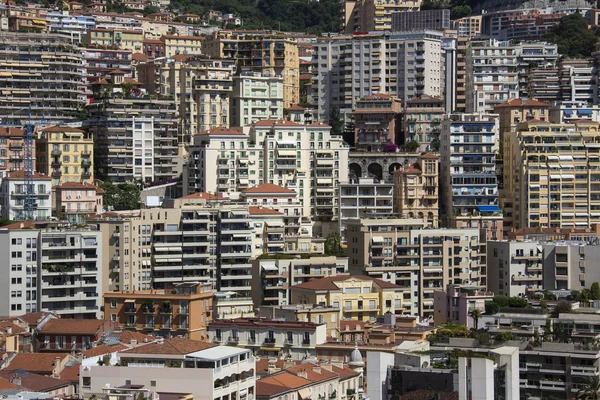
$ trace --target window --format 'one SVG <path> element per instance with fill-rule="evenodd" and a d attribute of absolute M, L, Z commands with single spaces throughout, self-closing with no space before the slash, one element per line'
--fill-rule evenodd
<path fill-rule="evenodd" d="M 116 299 L 111 299 L 110 303 L 110 307 L 112 308 L 116 308 L 117 307 L 117 303 Z"/>

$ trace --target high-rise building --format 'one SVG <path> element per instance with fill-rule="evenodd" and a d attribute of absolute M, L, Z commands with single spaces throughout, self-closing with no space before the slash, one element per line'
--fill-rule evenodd
<path fill-rule="evenodd" d="M 91 133 L 81 129 L 64 126 L 54 126 L 42 130 L 36 142 L 38 171 L 53 178 L 53 186 L 68 182 L 81 182 L 92 183 L 94 180 L 94 139 Z"/>
<path fill-rule="evenodd" d="M 274 120 L 279 120 L 283 119 L 283 79 L 279 76 L 264 76 L 259 73 L 244 73 L 233 76 L 233 92 L 231 93 L 230 116 L 229 120 L 232 127 L 238 127 L 243 126 L 267 119 Z"/>
<path fill-rule="evenodd" d="M 579 121 L 573 124 L 557 124 L 533 120 L 518 124 L 515 132 L 509 135 L 510 145 L 505 148 L 505 181 L 515 182 L 514 186 L 506 195 L 515 200 L 513 228 L 536 227 L 545 228 L 588 227 L 592 224 L 600 223 L 600 183 L 599 160 L 595 143 L 599 138 L 599 123 L 590 121 Z"/>
<path fill-rule="evenodd" d="M 441 31 L 446 30 L 451 28 L 450 13 L 450 9 L 433 9 L 431 10 L 404 10 L 392 13 L 391 22 L 391 31 L 401 31 L 399 32 L 410 31 L 438 30 Z"/>
<path fill-rule="evenodd" d="M 164 181 L 179 177 L 183 161 L 178 155 L 177 124 L 178 120 L 175 107 L 172 100 L 143 98 L 111 98 L 90 105 L 90 119 L 86 122 L 89 132 L 95 139 L 95 155 L 94 160 L 99 179 L 119 183 L 139 181 L 146 183 Z"/>
<path fill-rule="evenodd" d="M 50 126 L 65 122 L 72 122 L 78 119 L 86 102 L 85 89 L 85 67 L 80 50 L 70 44 L 69 39 L 60 35 L 39 33 L 3 32 L 0 41 L 0 57 L 3 61 L 0 71 L 0 84 L 2 88 L 0 99 L 3 108 L 2 123 L 21 125 L 28 120 Z"/>
<path fill-rule="evenodd" d="M 441 122 L 445 114 L 444 104 L 444 100 L 438 97 L 423 96 L 408 100 L 405 104 L 403 115 L 403 144 L 412 141 L 417 141 L 420 145 L 422 151 L 432 150 L 432 144 L 439 141 L 441 129 Z"/>
<path fill-rule="evenodd" d="M 400 13 L 418 12 L 422 1 L 420 0 L 400 0 L 392 2 L 381 2 L 374 0 L 345 0 L 342 4 L 345 25 L 344 30 L 345 33 L 381 31 L 397 31 L 398 22 L 394 25 L 393 15 Z M 407 31 L 412 29 L 402 29 Z M 433 28 L 424 28 L 428 30 Z"/>
<path fill-rule="evenodd" d="M 442 218 L 445 223 L 456 228 L 473 228 L 486 229 L 489 239 L 497 239 L 502 238 L 503 220 L 502 213 L 499 207 L 499 195 L 495 161 L 498 150 L 498 115 L 466 114 L 454 115 L 442 122 L 442 131 L 440 144 L 441 162 L 440 184 L 441 190 Z"/>
<path fill-rule="evenodd" d="M 0 127 L 0 179 L 5 176 L 9 172 L 23 170 L 25 165 L 23 161 L 25 140 L 24 135 L 24 129 L 15 127 Z M 32 167 L 34 171 L 37 171 L 36 164 L 36 141 L 34 137 L 31 150 L 32 156 Z"/>
<path fill-rule="evenodd" d="M 437 31 L 425 31 L 423 32 L 408 32 L 376 33 L 326 38 L 320 38 L 314 46 L 313 65 L 312 104 L 318 104 L 317 115 L 318 120 L 328 120 L 331 107 L 337 108 L 342 116 L 349 117 L 356 106 L 357 99 L 376 93 L 382 93 L 398 98 L 404 103 L 415 97 L 426 95 L 442 97 L 444 86 L 444 60 L 442 48 L 442 33 Z"/>
<path fill-rule="evenodd" d="M 349 270 L 351 275 L 365 274 L 398 285 L 403 295 L 401 301 L 403 313 L 425 317 L 433 317 L 434 291 L 442 290 L 449 284 L 461 284 L 484 289 L 486 285 L 485 254 L 485 236 L 481 230 L 473 228 L 455 229 L 426 229 L 427 222 L 417 219 L 371 218 L 347 220 L 346 241 L 353 244 L 354 251 L 349 253 Z"/>
<path fill-rule="evenodd" d="M 478 16 L 473 16 L 465 17 L 452 21 L 452 29 L 457 30 L 457 38 L 464 38 L 471 39 L 480 35 L 481 33 L 481 24 L 482 16 L 480 15 Z"/>
<path fill-rule="evenodd" d="M 384 146 L 396 143 L 399 137 L 401 126 L 400 120 L 402 108 L 400 100 L 385 94 L 374 94 L 363 97 L 356 101 L 356 107 L 353 113 L 354 123 L 354 142 L 356 147 L 370 151 L 380 151 L 384 150 Z"/>

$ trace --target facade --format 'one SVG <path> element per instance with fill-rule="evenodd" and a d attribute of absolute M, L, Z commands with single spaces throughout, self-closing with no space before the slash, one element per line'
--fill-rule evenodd
<path fill-rule="evenodd" d="M 325 324 L 318 324 L 311 322 L 291 322 L 258 318 L 237 318 L 239 319 L 221 320 L 213 321 L 208 327 L 209 341 L 226 345 L 236 346 L 252 350 L 253 354 L 263 357 L 275 356 L 289 358 L 293 360 L 316 358 L 316 346 L 325 342 L 327 332 Z"/>
<path fill-rule="evenodd" d="M 402 142 L 415 141 L 419 142 L 421 151 L 431 150 L 431 146 L 432 142 L 439 141 L 441 130 L 441 122 L 445 115 L 444 100 L 438 97 L 422 96 L 423 97 L 414 98 L 406 102 L 403 115 L 403 138 Z"/>
<path fill-rule="evenodd" d="M 0 57 L 6 62 L 0 69 L 0 85 L 3 89 L 0 99 L 5 110 L 2 116 L 2 123 L 20 125 L 28 119 L 33 123 L 44 121 L 44 125 L 50 126 L 63 122 L 72 122 L 76 120 L 86 103 L 85 92 L 85 68 L 80 50 L 70 44 L 68 39 L 59 35 L 41 33 L 3 32 L 3 39 L 0 43 Z M 40 74 L 45 78 L 41 80 L 30 80 L 30 73 Z M 53 68 L 49 68 L 47 63 L 52 63 Z"/>
<path fill-rule="evenodd" d="M 475 309 L 479 310 L 483 314 L 485 310 L 485 302 L 493 299 L 494 294 L 499 292 L 488 292 L 458 285 L 448 285 L 445 291 L 438 291 L 434 293 L 434 322 L 436 326 L 440 326 L 449 323 L 464 325 L 470 328 L 479 329 L 477 320 L 477 327 L 475 320 L 470 316 L 470 312 Z M 489 282 L 495 277 L 490 276 Z"/>
<path fill-rule="evenodd" d="M 389 311 L 401 314 L 404 306 L 403 301 L 402 287 L 393 283 L 362 275 L 354 275 L 350 276 L 335 276 L 313 280 L 291 287 L 291 304 L 319 304 L 340 309 L 340 318 L 361 320 L 373 320 Z"/>
<path fill-rule="evenodd" d="M 495 159 L 498 151 L 498 119 L 496 115 L 463 114 L 447 120 L 442 123 L 442 132 L 440 144 L 441 162 L 440 186 L 441 190 L 442 217 L 452 226 L 458 228 L 482 228 L 486 230 L 489 239 L 501 238 L 503 234 L 503 217 L 499 206 Z"/>
<path fill-rule="evenodd" d="M 408 10 L 401 12 L 392 13 L 391 24 L 391 31 L 412 31 L 435 30 L 443 31 L 451 28 L 450 13 L 450 9 L 436 9 L 434 10 Z"/>
<path fill-rule="evenodd" d="M 35 220 L 45 220 L 52 215 L 52 203 L 51 194 L 52 190 L 50 177 L 37 173 L 32 173 L 31 187 L 34 205 L 29 216 L 25 204 L 27 197 L 27 184 L 25 180 L 25 173 L 23 170 L 10 172 L 4 177 L 0 183 L 0 195 L 1 217 L 12 221 Z"/>
<path fill-rule="evenodd" d="M 400 120 L 401 104 L 399 100 L 384 94 L 373 94 L 357 100 L 355 109 L 353 113 L 354 123 L 354 142 L 356 147 L 370 151 L 383 151 L 386 145 L 391 145 L 397 142 L 400 130 Z"/>
<path fill-rule="evenodd" d="M 226 346 L 219 346 L 209 343 L 181 338 L 173 338 L 156 343 L 147 344 L 117 353 L 118 364 L 106 366 L 94 365 L 82 367 L 79 384 L 80 394 L 87 397 L 93 395 L 103 395 L 105 388 L 119 388 L 134 383 L 142 387 L 165 393 L 180 393 L 198 398 L 216 400 L 226 396 L 244 400 L 248 400 L 254 396 L 256 361 L 249 350 Z"/>
<path fill-rule="evenodd" d="M 356 250 L 349 255 L 349 269 L 351 274 L 365 273 L 371 277 L 383 280 L 397 285 L 401 298 L 394 308 L 396 313 L 404 313 L 429 318 L 433 317 L 434 292 L 443 288 L 450 284 L 462 284 L 484 289 L 487 284 L 485 265 L 485 241 L 480 230 L 472 228 L 452 229 L 425 229 L 426 224 L 423 220 L 409 219 L 358 219 L 348 221 L 346 239 L 350 243 L 354 243 Z M 461 257 L 457 260 L 454 255 Z"/>
<path fill-rule="evenodd" d="M 77 353 L 82 352 L 91 348 L 99 342 L 103 333 L 114 325 L 101 320 L 91 319 L 61 319 L 52 319 L 39 328 L 36 336 L 37 342 L 35 345 L 40 353 L 56 353 L 57 360 L 64 357 L 64 353 L 74 352 Z M 64 368 L 67 365 L 62 365 L 62 362 L 57 362 L 56 369 Z"/>
<path fill-rule="evenodd" d="M 104 318 L 126 328 L 147 334 L 155 333 L 165 338 L 180 336 L 195 340 L 203 340 L 207 338 L 206 327 L 211 320 L 212 308 L 212 292 L 210 284 L 188 283 L 175 284 L 173 290 L 126 292 L 105 292 L 104 297 Z"/>
<path fill-rule="evenodd" d="M 5 287 L 1 292 L 4 296 L 2 314 L 7 315 L 15 315 L 42 310 L 53 312 L 63 318 L 96 318 L 100 316 L 101 296 L 97 289 L 102 287 L 102 254 L 98 251 L 102 244 L 102 235 L 97 231 L 80 228 L 67 228 L 49 225 L 36 227 L 31 221 L 4 226 L 0 231 L 0 242 L 5 254 L 9 256 L 10 269 L 6 268 L 0 281 Z"/>
<path fill-rule="evenodd" d="M 505 181 L 516 182 L 513 191 L 507 194 L 519 201 L 514 205 L 514 228 L 537 227 L 545 228 L 586 227 L 598 222 L 600 206 L 596 204 L 600 198 L 596 192 L 600 187 L 596 183 L 596 164 L 598 160 L 593 142 L 597 140 L 599 123 L 582 121 L 574 124 L 555 124 L 536 120 L 520 123 L 515 132 L 510 134 L 510 146 L 505 148 L 506 160 L 511 162 L 510 166 L 505 164 Z"/>
<path fill-rule="evenodd" d="M 435 154 L 426 154 L 419 156 L 419 161 L 411 166 L 405 167 L 399 170 L 394 173 L 394 211 L 399 217 L 412 219 L 416 218 L 426 221 L 430 227 L 438 227 L 439 223 L 439 156 Z"/>
<path fill-rule="evenodd" d="M 560 75 L 560 87 L 562 100 L 566 101 L 581 102 L 585 102 L 591 104 L 598 104 L 598 89 L 597 68 L 593 60 L 580 59 L 561 60 L 558 64 Z"/>
<path fill-rule="evenodd" d="M 104 79 L 111 80 L 110 72 L 115 70 L 122 71 L 125 77 L 133 78 L 132 60 L 133 62 L 132 51 L 126 50 L 119 50 L 96 48 L 83 48 L 82 53 L 85 64 L 87 76 L 87 84 L 99 79 Z"/>
<path fill-rule="evenodd" d="M 549 121 L 555 123 L 574 123 L 578 121 L 585 120 L 596 122 L 600 122 L 600 106 L 596 105 L 593 105 L 583 101 L 578 102 L 566 101 L 554 103 L 549 109 Z M 543 121 L 546 119 L 540 118 L 535 118 Z"/>
<path fill-rule="evenodd" d="M 254 123 L 263 120 L 279 120 L 283 119 L 283 78 L 276 76 L 263 76 L 259 73 L 248 73 L 240 75 L 233 76 L 233 91 L 231 95 L 230 120 L 231 126 L 238 127 Z"/>
<path fill-rule="evenodd" d="M 464 38 L 471 39 L 476 37 L 481 34 L 482 22 L 482 16 L 468 16 L 470 17 L 465 17 L 452 21 L 452 29 L 456 30 L 458 38 Z"/>
<path fill-rule="evenodd" d="M 518 9 L 516 10 L 509 10 L 487 13 L 482 16 L 482 31 L 481 33 L 489 37 L 501 40 L 520 40 L 527 41 L 541 39 L 554 25 L 559 23 L 562 17 L 567 15 L 563 12 L 552 13 L 547 10 L 533 9 Z"/>
<path fill-rule="evenodd" d="M 379 181 L 375 178 L 371 177 L 358 177 L 352 176 L 348 182 L 340 182 L 339 189 L 339 216 L 340 234 L 345 238 L 346 224 L 347 219 L 360 218 L 370 216 L 388 216 L 394 212 L 394 184 Z"/>
<path fill-rule="evenodd" d="M 202 43 L 204 38 L 200 36 L 189 36 L 169 35 L 165 35 L 160 39 L 164 44 L 164 56 L 168 57 L 172 57 L 177 54 L 194 55 L 198 55 L 202 54 Z"/>
<path fill-rule="evenodd" d="M 106 46 L 107 47 L 115 46 L 122 50 L 127 50 L 133 53 L 141 53 L 143 49 L 144 32 L 141 30 L 126 29 L 114 27 L 109 28 L 103 27 L 97 27 L 89 30 L 83 37 L 83 42 L 98 47 Z"/>
<path fill-rule="evenodd" d="M 543 288 L 548 288 L 548 290 L 582 290 L 590 286 L 592 283 L 600 280 L 600 275 L 594 267 L 595 261 L 600 253 L 600 248 L 595 241 L 593 244 L 579 241 L 580 242 L 560 243 L 562 242 L 543 244 L 542 258 L 543 272 Z"/>
<path fill-rule="evenodd" d="M 0 178 L 6 176 L 9 172 L 23 170 L 26 165 L 23 161 L 25 141 L 24 134 L 24 129 L 12 127 L 0 127 Z M 35 137 L 31 146 L 32 160 L 32 167 L 33 171 L 37 171 L 36 166 L 36 152 Z"/>
<path fill-rule="evenodd" d="M 78 182 L 67 182 L 54 187 L 55 197 L 55 214 L 65 220 L 79 223 L 83 223 L 88 216 L 102 213 L 103 209 L 103 196 L 104 190 L 96 186 L 86 183 Z"/>
<path fill-rule="evenodd" d="M 341 311 L 337 308 L 318 305 L 307 305 L 297 304 L 295 305 L 269 305 L 259 307 L 256 312 L 256 316 L 260 318 L 275 319 L 283 319 L 292 322 L 298 321 L 311 322 L 321 324 L 326 324 L 327 328 L 327 337 L 337 338 L 340 330 L 340 321 L 338 318 Z"/>
<path fill-rule="evenodd" d="M 488 241 L 487 249 L 488 289 L 498 295 L 510 296 L 529 297 L 539 291 L 543 291 L 543 278 L 544 270 L 542 245 L 540 241 L 530 240 L 504 241 Z"/>
<path fill-rule="evenodd" d="M 88 123 L 89 136 L 94 136 L 95 155 L 89 158 L 94 160 L 99 179 L 120 183 L 139 181 L 146 183 L 166 181 L 178 177 L 181 171 L 183 161 L 178 156 L 178 140 L 177 114 L 173 102 L 168 100 L 137 98 L 114 98 L 94 103 L 90 106 L 90 119 Z"/>
<path fill-rule="evenodd" d="M 38 169 L 41 173 L 51 177 L 53 186 L 68 182 L 77 182 L 92 183 L 94 180 L 94 139 L 91 133 L 85 131 L 77 128 L 58 126 L 43 129 L 36 142 L 36 146 L 38 157 Z"/>
<path fill-rule="evenodd" d="M 261 34 L 257 32 L 219 30 L 207 38 L 203 45 L 203 53 L 209 56 L 235 60 L 237 68 L 243 72 L 259 72 L 264 76 L 281 76 L 283 80 L 283 106 L 288 107 L 299 103 L 300 97 L 298 44 L 295 38 L 286 36 L 272 36 L 268 34 Z"/>
<path fill-rule="evenodd" d="M 397 2 L 383 3 L 376 2 L 375 0 L 347 0 L 342 5 L 345 23 L 344 33 L 365 32 L 398 30 L 393 22 L 393 15 L 400 13 L 407 13 L 420 10 L 421 0 L 405 0 Z"/>
<path fill-rule="evenodd" d="M 442 37 L 442 33 L 434 31 L 422 32 L 393 32 L 365 34 L 327 38 L 320 38 L 314 46 L 313 63 L 312 69 L 313 73 L 311 104 L 318 105 L 316 116 L 318 120 L 328 120 L 331 107 L 336 107 L 342 116 L 348 118 L 355 108 L 357 99 L 376 93 L 384 93 L 405 103 L 412 98 L 425 95 L 434 96 L 441 96 L 444 88 Z M 336 79 L 342 74 L 346 75 L 347 79 Z"/>

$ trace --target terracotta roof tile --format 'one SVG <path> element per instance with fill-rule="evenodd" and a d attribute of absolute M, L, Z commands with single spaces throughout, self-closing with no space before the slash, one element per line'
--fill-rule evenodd
<path fill-rule="evenodd" d="M 11 389 L 19 389 L 19 386 L 17 386 L 4 379 L 0 379 L 0 390 Z"/>
<path fill-rule="evenodd" d="M 320 291 L 331 290 L 342 290 L 333 282 L 341 282 L 353 279 L 366 281 L 370 281 L 382 288 L 401 288 L 401 286 L 375 278 L 362 275 L 349 276 L 345 276 L 335 276 L 313 279 L 307 282 L 293 286 L 292 288 Z"/>
<path fill-rule="evenodd" d="M 209 193 L 203 192 L 197 192 L 181 197 L 183 199 L 202 199 L 212 201 L 218 200 L 219 201 L 223 201 L 228 199 L 224 197 L 220 194 L 214 195 Z"/>
<path fill-rule="evenodd" d="M 31 326 L 33 325 L 37 325 L 42 319 L 44 317 L 50 313 L 44 312 L 30 312 L 32 313 L 27 313 L 19 317 L 17 317 L 21 319 Z"/>
<path fill-rule="evenodd" d="M 304 111 L 307 109 L 298 105 L 293 105 L 288 108 L 285 110 L 292 111 Z"/>
<path fill-rule="evenodd" d="M 165 340 L 161 343 L 157 342 L 143 345 L 121 352 L 122 355 L 131 354 L 148 354 L 179 355 L 183 355 L 202 350 L 218 346 L 217 344 L 181 338 L 173 338 Z"/>
<path fill-rule="evenodd" d="M 279 212 L 279 211 L 264 207 L 253 206 L 249 206 L 248 209 L 250 215 L 283 215 L 283 213 Z"/>
<path fill-rule="evenodd" d="M 515 98 L 507 101 L 508 102 L 501 103 L 495 106 L 495 108 L 516 107 L 549 107 L 549 104 L 533 99 L 524 101 L 519 98 Z"/>
<path fill-rule="evenodd" d="M 12 224 L 5 225 L 1 227 L 0 228 L 1 229 L 11 230 L 12 229 L 34 229 L 36 226 L 36 224 L 32 222 L 24 221 L 20 221 L 22 222 L 16 222 Z"/>
<path fill-rule="evenodd" d="M 13 171 L 9 172 L 7 178 L 12 179 L 24 179 L 25 175 L 25 173 L 22 169 L 18 171 Z M 33 172 L 32 177 L 34 179 L 38 179 L 51 180 L 51 177 L 42 174 L 38 172 Z"/>
<path fill-rule="evenodd" d="M 101 188 L 92 184 L 83 182 L 63 182 L 63 183 L 57 186 L 55 186 L 55 188 L 60 189 L 74 189 L 81 190 L 92 189 L 96 190 L 97 193 L 104 193 L 104 190 Z"/>
<path fill-rule="evenodd" d="M 62 333 L 70 335 L 86 335 L 95 336 L 103 325 L 105 321 L 101 320 L 85 319 L 54 319 L 49 321 L 41 328 L 40 333 L 43 334 L 58 334 Z"/>
<path fill-rule="evenodd" d="M 243 193 L 256 194 L 260 193 L 261 194 L 265 193 L 272 194 L 291 194 L 296 195 L 295 191 L 284 187 L 269 183 L 265 183 L 251 188 L 246 189 L 242 191 Z"/>
<path fill-rule="evenodd" d="M 303 126 L 303 124 L 297 123 L 291 121 L 285 120 L 262 120 L 254 123 L 251 125 L 262 127 L 298 127 Z"/>
<path fill-rule="evenodd" d="M 183 54 L 177 54 L 172 57 L 175 61 L 178 61 L 182 62 L 186 61 L 191 58 L 190 56 Z"/>
<path fill-rule="evenodd" d="M 135 53 L 132 55 L 132 59 L 135 60 L 147 60 L 150 58 L 144 54 L 140 53 Z"/>
<path fill-rule="evenodd" d="M 438 159 L 441 157 L 438 154 L 428 153 L 421 155 L 421 158 L 428 159 Z"/>
<path fill-rule="evenodd" d="M 154 341 L 157 339 L 153 336 L 147 335 L 142 333 L 128 330 L 123 330 L 119 332 L 113 331 L 113 336 L 116 336 L 120 342 L 120 343 L 128 345 L 132 345 L 132 341 L 135 340 L 139 344 L 149 343 Z"/>
<path fill-rule="evenodd" d="M 103 344 L 98 346 L 97 346 L 83 352 L 83 358 L 89 358 L 109 354 L 117 352 L 122 351 L 129 348 L 128 346 L 121 344 L 115 345 L 110 347 Z"/>
<path fill-rule="evenodd" d="M 66 126 L 62 126 L 58 125 L 56 126 L 45 128 L 41 131 L 43 132 L 47 132 L 56 133 L 56 132 L 60 133 L 64 132 L 75 133 L 84 133 L 86 132 L 80 129 Z"/>
<path fill-rule="evenodd" d="M 11 127 L 0 127 L 0 136 L 5 137 L 18 137 L 22 138 L 25 131 L 21 128 Z"/>
<path fill-rule="evenodd" d="M 10 321 L 1 321 L 0 324 L 0 332 L 8 333 L 9 328 L 11 330 L 12 334 L 19 334 L 28 333 L 28 330 L 25 329 L 21 327 Z"/>
<path fill-rule="evenodd" d="M 297 376 L 284 370 L 283 372 L 274 374 L 256 381 L 256 393 L 257 397 L 264 396 L 272 396 L 281 393 L 300 388 L 311 384 L 311 381 Z"/>
<path fill-rule="evenodd" d="M 0 371 L 0 379 L 5 380 L 9 380 L 17 375 L 19 377 L 21 382 L 20 387 L 27 390 L 35 392 L 48 392 L 72 385 L 72 382 L 65 380 L 19 370 L 20 371 Z"/>
<path fill-rule="evenodd" d="M 53 370 L 54 370 L 56 358 L 60 358 L 62 360 L 69 355 L 65 353 L 18 353 L 10 362 L 10 363 L 4 370 L 20 370 L 43 374 L 52 374 Z"/>
<path fill-rule="evenodd" d="M 334 372 L 329 370 L 321 367 L 312 363 L 303 363 L 296 366 L 286 369 L 287 372 L 297 375 L 301 373 L 306 375 L 306 379 L 307 379 L 314 383 L 326 381 L 337 378 L 339 376 Z"/>
<path fill-rule="evenodd" d="M 81 364 L 79 363 L 74 363 L 73 365 L 65 367 L 60 373 L 60 379 L 72 382 L 78 383 L 79 381 L 79 375 Z"/>
<path fill-rule="evenodd" d="M 240 129 L 242 128 L 230 128 L 218 127 L 207 131 L 199 132 L 198 135 L 244 135 L 244 132 Z"/>

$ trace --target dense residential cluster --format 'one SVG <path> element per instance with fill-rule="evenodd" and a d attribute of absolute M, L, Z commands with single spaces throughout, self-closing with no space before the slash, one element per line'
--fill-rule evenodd
<path fill-rule="evenodd" d="M 318 34 L 244 29 L 244 16 L 210 9 L 204 16 L 185 12 L 167 0 L 59 1 L 55 3 L 5 0 L 0 3 L 0 256 L 0 397 L 9 400 L 63 399 L 92 400 L 447 400 L 600 399 L 600 202 L 600 46 L 597 39 L 600 11 L 588 2 L 569 0 L 537 6 L 489 3 L 489 11 L 451 3 L 451 11 L 430 0 L 345 0 L 339 3 L 341 31 Z"/>

